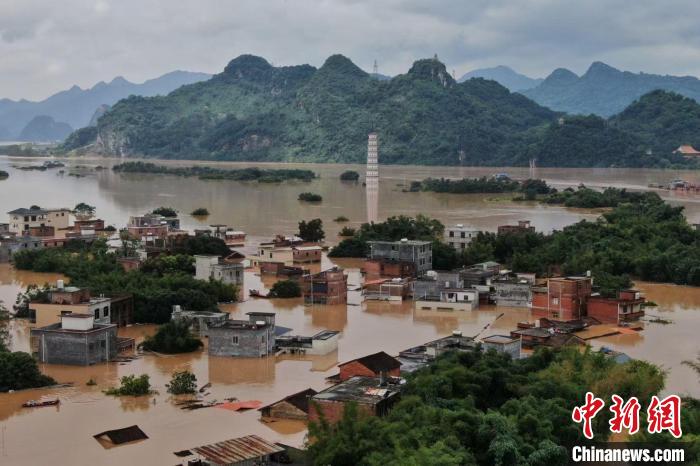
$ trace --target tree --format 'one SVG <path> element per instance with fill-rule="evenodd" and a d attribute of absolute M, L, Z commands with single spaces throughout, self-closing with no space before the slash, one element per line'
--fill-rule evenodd
<path fill-rule="evenodd" d="M 450 270 L 455 268 L 458 263 L 457 251 L 451 246 L 438 240 L 434 240 L 432 244 L 432 259 L 433 269 L 438 270 Z"/>
<path fill-rule="evenodd" d="M 140 396 L 152 394 L 153 392 L 150 385 L 150 377 L 146 373 L 139 376 L 133 375 L 129 375 L 121 377 L 119 387 L 113 387 L 105 391 L 105 394 L 115 396 Z"/>
<path fill-rule="evenodd" d="M 328 253 L 328 257 L 367 257 L 369 254 L 369 246 L 367 242 L 355 237 L 353 237 L 344 239 L 337 245 L 332 248 Z"/>
<path fill-rule="evenodd" d="M 230 249 L 222 239 L 207 235 L 199 235 L 201 236 L 188 237 L 182 245 L 174 247 L 172 252 L 176 254 L 199 255 L 209 255 L 226 256 L 232 253 Z"/>
<path fill-rule="evenodd" d="M 9 312 L 5 306 L 4 306 L 2 301 L 0 301 L 0 352 L 7 352 L 10 344 L 10 337 L 9 332 L 7 327 L 9 320 Z"/>
<path fill-rule="evenodd" d="M 195 393 L 197 388 L 197 380 L 194 374 L 186 370 L 184 371 L 177 371 L 173 373 L 170 383 L 166 384 L 167 392 L 175 395 Z"/>
<path fill-rule="evenodd" d="M 325 237 L 325 233 L 323 230 L 323 223 L 320 218 L 316 218 L 307 222 L 303 221 L 299 222 L 299 237 L 308 242 L 318 242 L 322 241 Z"/>
<path fill-rule="evenodd" d="M 34 358 L 30 354 L 23 352 L 18 352 L 0 351 L 0 392 L 5 392 L 11 390 L 17 390 L 41 387 L 56 384 L 55 380 L 41 373 Z"/>
<path fill-rule="evenodd" d="M 306 202 L 321 202 L 323 199 L 321 195 L 315 193 L 307 192 L 299 193 L 298 200 Z"/>
<path fill-rule="evenodd" d="M 340 176 L 340 180 L 347 181 L 358 181 L 360 176 L 360 174 L 356 171 L 352 170 L 348 170 L 343 172 Z"/>
<path fill-rule="evenodd" d="M 268 296 L 272 298 L 296 298 L 301 296 L 301 288 L 298 282 L 294 280 L 281 280 L 274 283 L 272 287 Z"/>
<path fill-rule="evenodd" d="M 80 202 L 74 207 L 73 212 L 76 216 L 81 218 L 88 219 L 94 216 L 96 209 L 95 207 L 83 202 Z"/>
<path fill-rule="evenodd" d="M 172 320 L 159 327 L 155 335 L 147 337 L 141 345 L 144 350 L 170 354 L 190 352 L 197 350 L 203 345 L 202 341 L 191 334 L 188 322 L 182 320 L 172 321 Z"/>
<path fill-rule="evenodd" d="M 152 211 L 152 214 L 164 216 L 162 217 L 177 217 L 177 212 L 174 208 L 161 206 L 157 208 Z"/>
<path fill-rule="evenodd" d="M 208 209 L 201 207 L 192 211 L 191 214 L 193 216 L 207 216 L 210 214 L 208 210 Z"/>

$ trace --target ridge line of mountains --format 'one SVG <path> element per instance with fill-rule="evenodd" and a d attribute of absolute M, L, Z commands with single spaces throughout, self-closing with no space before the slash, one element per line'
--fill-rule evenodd
<path fill-rule="evenodd" d="M 14 140 L 38 142 L 56 141 L 65 139 L 73 130 L 96 124 L 96 120 L 112 105 L 121 99 L 132 95 L 153 96 L 167 94 L 181 86 L 211 78 L 210 74 L 177 70 L 146 81 L 142 83 L 133 83 L 120 76 L 114 78 L 108 83 L 101 81 L 90 88 L 82 89 L 76 85 L 52 95 L 41 101 L 0 99 L 0 140 Z"/>
<path fill-rule="evenodd" d="M 582 77 L 560 68 L 543 80 L 535 80 L 505 67 L 477 70 L 456 81 L 437 58 L 417 60 L 406 73 L 391 77 L 366 73 L 343 55 L 331 55 L 319 69 L 309 65 L 275 67 L 261 57 L 243 54 L 230 62 L 222 72 L 153 96 L 131 94 L 91 117 L 93 125 L 74 131 L 60 147 L 64 152 L 91 153 L 129 157 L 255 161 L 365 162 L 367 132 L 380 132 L 382 163 L 458 165 L 526 165 L 534 158 L 539 166 L 606 167 L 615 166 L 644 167 L 697 166 L 673 151 L 680 145 L 700 145 L 700 105 L 693 99 L 700 95 L 700 80 L 690 77 L 673 77 L 623 72 L 596 61 Z"/>

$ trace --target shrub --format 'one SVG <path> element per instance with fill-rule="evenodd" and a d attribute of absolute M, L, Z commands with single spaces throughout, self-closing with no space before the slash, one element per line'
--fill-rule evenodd
<path fill-rule="evenodd" d="M 351 170 L 346 170 L 348 171 L 345 171 L 340 175 L 340 179 L 344 181 L 358 181 L 360 176 L 358 172 Z"/>
<path fill-rule="evenodd" d="M 160 215 L 164 217 L 177 217 L 177 211 L 171 207 L 165 207 L 161 206 L 153 210 L 152 213 L 156 215 Z"/>
<path fill-rule="evenodd" d="M 207 216 L 210 214 L 208 210 L 205 208 L 200 207 L 192 211 L 191 214 L 193 216 Z"/>
<path fill-rule="evenodd" d="M 146 373 L 139 376 L 131 375 L 123 376 L 120 380 L 120 387 L 113 387 L 105 391 L 105 394 L 115 396 L 141 396 L 153 393 L 151 389 L 149 376 Z"/>
<path fill-rule="evenodd" d="M 9 177 L 9 173 L 5 171 L 1 170 L 0 171 L 0 180 L 3 180 L 8 178 Z"/>
<path fill-rule="evenodd" d="M 194 374 L 186 370 L 184 371 L 178 371 L 174 372 L 169 384 L 166 384 L 167 392 L 175 395 L 196 393 L 196 384 L 197 380 Z"/>
<path fill-rule="evenodd" d="M 189 329 L 189 323 L 182 321 L 171 321 L 159 327 L 155 335 L 147 337 L 141 345 L 144 350 L 170 354 L 190 352 L 196 350 L 202 346 L 202 341 L 192 335 Z"/>
<path fill-rule="evenodd" d="M 333 220 L 336 222 L 346 222 L 350 220 L 346 217 L 342 215 L 337 217 Z"/>
<path fill-rule="evenodd" d="M 309 192 L 304 192 L 299 194 L 298 199 L 298 200 L 306 202 L 322 202 L 322 197 L 321 195 Z"/>
<path fill-rule="evenodd" d="M 354 228 L 345 226 L 340 230 L 339 235 L 340 236 L 349 237 L 353 237 L 356 233 L 357 230 Z"/>
<path fill-rule="evenodd" d="M 293 280 L 283 280 L 275 283 L 272 287 L 270 292 L 268 296 L 275 298 L 295 298 L 301 296 L 301 290 L 300 286 L 298 282 Z"/>

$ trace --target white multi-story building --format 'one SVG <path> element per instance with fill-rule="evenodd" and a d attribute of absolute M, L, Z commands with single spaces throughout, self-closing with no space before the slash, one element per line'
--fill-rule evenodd
<path fill-rule="evenodd" d="M 465 249 L 480 232 L 480 231 L 465 227 L 463 224 L 458 224 L 451 227 L 447 227 L 444 234 L 445 242 L 457 250 Z"/>

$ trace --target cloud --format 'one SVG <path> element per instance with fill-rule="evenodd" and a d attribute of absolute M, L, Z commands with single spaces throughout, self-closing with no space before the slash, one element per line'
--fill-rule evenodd
<path fill-rule="evenodd" d="M 260 54 L 277 65 L 309 63 L 318 67 L 332 53 L 343 53 L 367 70 L 376 58 L 381 73 L 396 74 L 405 72 L 414 60 L 436 54 L 459 75 L 476 67 L 505 64 L 533 76 L 544 76 L 557 67 L 567 67 L 580 74 L 592 61 L 601 60 L 619 68 L 671 74 L 700 74 L 700 32 L 695 23 L 700 11 L 700 3 L 689 0 L 638 0 L 632 3 L 621 0 L 354 0 L 142 0 L 61 0 L 2 0 L 0 10 L 0 97 L 39 99 L 75 84 L 86 87 L 121 74 L 132 81 L 142 81 L 175 69 L 219 72 L 229 60 L 242 53 Z"/>

